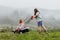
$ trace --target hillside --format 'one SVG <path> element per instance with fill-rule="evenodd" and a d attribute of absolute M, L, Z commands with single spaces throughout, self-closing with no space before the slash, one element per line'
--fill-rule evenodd
<path fill-rule="evenodd" d="M 30 16 L 34 14 L 31 13 L 33 13 L 33 9 L 31 8 L 26 8 L 20 9 L 22 8 L 16 9 L 10 8 L 8 7 L 0 6 L 0 25 L 3 24 L 7 24 L 8 25 L 13 24 L 14 25 L 18 25 L 19 19 L 23 18 L 24 20 L 27 16 L 28 18 L 26 19 L 29 19 Z M 60 10 L 54 10 L 42 9 L 39 8 L 40 13 L 42 14 L 44 23 L 47 28 L 51 28 L 49 27 L 54 28 L 60 28 L 60 20 L 59 16 L 60 18 L 59 12 L 60 14 Z M 30 22 L 29 25 L 29 26 L 33 25 L 31 26 L 37 26 L 36 20 L 34 20 Z"/>

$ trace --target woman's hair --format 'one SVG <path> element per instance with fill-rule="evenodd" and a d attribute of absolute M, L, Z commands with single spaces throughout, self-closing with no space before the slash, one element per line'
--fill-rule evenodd
<path fill-rule="evenodd" d="M 37 12 L 39 12 L 36 7 L 34 10 L 34 14 L 35 16 Z"/>

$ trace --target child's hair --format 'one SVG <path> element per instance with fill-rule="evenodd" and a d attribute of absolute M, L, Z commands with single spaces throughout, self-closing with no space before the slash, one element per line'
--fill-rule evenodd
<path fill-rule="evenodd" d="M 34 14 L 35 16 L 37 12 L 39 12 L 36 7 L 34 10 Z"/>
<path fill-rule="evenodd" d="M 22 23 L 23 21 L 23 19 L 21 19 L 20 18 L 19 23 Z"/>

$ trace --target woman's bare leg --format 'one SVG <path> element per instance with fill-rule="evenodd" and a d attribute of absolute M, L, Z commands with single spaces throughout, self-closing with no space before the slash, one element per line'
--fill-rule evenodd
<path fill-rule="evenodd" d="M 41 30 L 41 26 L 38 26 L 38 30 L 37 30 L 40 34 Z"/>
<path fill-rule="evenodd" d="M 45 26 L 43 24 L 42 27 L 44 30 L 44 32 L 47 32 L 47 30 Z"/>

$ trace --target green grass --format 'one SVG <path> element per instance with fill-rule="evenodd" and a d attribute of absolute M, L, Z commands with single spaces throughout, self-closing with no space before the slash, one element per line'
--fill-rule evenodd
<path fill-rule="evenodd" d="M 30 32 L 22 34 L 15 34 L 12 32 L 0 32 L 0 40 L 60 40 L 60 31 L 49 31 L 49 34 L 47 34 L 43 32 L 42 32 L 39 34 L 38 32 L 34 31 L 31 30 Z"/>

